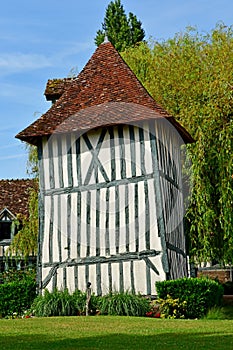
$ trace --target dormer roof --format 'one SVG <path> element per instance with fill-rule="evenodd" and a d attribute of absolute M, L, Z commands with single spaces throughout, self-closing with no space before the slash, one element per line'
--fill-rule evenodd
<path fill-rule="evenodd" d="M 103 42 L 97 49 L 79 75 L 74 79 L 60 81 L 55 90 L 51 92 L 51 83 L 49 92 L 49 85 L 45 94 L 54 93 L 60 88 L 58 95 L 58 99 L 46 113 L 28 127 L 19 133 L 16 137 L 22 140 L 37 145 L 38 139 L 44 136 L 49 136 L 57 132 L 86 131 L 93 128 L 132 122 L 138 122 L 151 119 L 166 118 L 178 131 L 185 142 L 194 142 L 189 133 L 171 116 L 159 105 L 155 101 L 139 81 L 135 75 L 110 42 Z M 136 112 L 138 105 L 138 113 L 129 113 L 133 105 Z M 104 110 L 104 117 L 100 116 Z"/>
<path fill-rule="evenodd" d="M 46 88 L 44 94 L 46 98 L 47 101 L 52 101 L 53 103 L 62 96 L 62 95 L 69 85 L 75 78 L 63 78 L 61 79 L 49 79 L 46 85 Z"/>

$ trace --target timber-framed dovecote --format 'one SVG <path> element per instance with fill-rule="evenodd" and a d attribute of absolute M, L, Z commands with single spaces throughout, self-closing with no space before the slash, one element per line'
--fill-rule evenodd
<path fill-rule="evenodd" d="M 187 259 L 183 226 L 183 203 L 180 146 L 194 141 L 184 128 L 155 102 L 120 56 L 111 43 L 105 42 L 99 46 L 77 78 L 63 80 L 49 81 L 45 92 L 47 99 L 53 101 L 53 105 L 43 116 L 17 135 L 19 139 L 37 145 L 40 165 L 40 222 L 38 268 L 38 281 L 40 289 L 64 288 L 85 290 L 87 282 L 91 281 L 93 291 L 97 294 L 104 294 L 112 290 L 130 290 L 144 294 L 155 294 L 155 281 L 187 276 Z"/>

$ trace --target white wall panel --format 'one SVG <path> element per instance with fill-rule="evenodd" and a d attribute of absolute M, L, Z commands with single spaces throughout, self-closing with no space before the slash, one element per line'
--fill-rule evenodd
<path fill-rule="evenodd" d="M 44 229 L 43 244 L 42 249 L 43 263 L 45 263 L 49 262 L 49 230 L 50 226 L 51 210 L 51 198 L 49 197 L 45 197 L 44 208 L 45 215 L 44 216 Z"/>
<path fill-rule="evenodd" d="M 113 292 L 115 291 L 119 291 L 120 287 L 119 282 L 119 263 L 113 263 L 112 266 L 112 288 Z"/>
<path fill-rule="evenodd" d="M 59 236 L 58 238 L 59 231 L 58 214 L 58 196 L 54 196 L 54 208 L 53 225 L 53 249 L 52 254 L 53 252 L 53 257 L 52 257 L 54 262 L 59 262 Z"/>
<path fill-rule="evenodd" d="M 71 239 L 70 254 L 70 258 L 73 259 L 77 258 L 77 193 L 73 193 L 71 196 Z"/>
<path fill-rule="evenodd" d="M 146 285 L 147 287 L 146 280 L 146 266 L 144 261 L 134 261 L 134 265 L 133 263 L 134 269 L 134 276 L 135 290 L 138 291 L 136 292 L 144 295 L 148 294 L 147 293 Z"/>

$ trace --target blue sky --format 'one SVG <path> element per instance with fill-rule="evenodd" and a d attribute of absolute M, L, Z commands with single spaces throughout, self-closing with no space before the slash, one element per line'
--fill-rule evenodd
<path fill-rule="evenodd" d="M 97 30 L 101 28 L 107 6 L 111 0 L 91 0 L 87 1 L 73 0 L 9 0 L 1 2 L 0 21 L 0 149 L 0 179 L 23 178 L 28 177 L 26 172 L 27 154 L 24 144 L 15 138 L 16 134 L 31 123 L 50 108 L 50 103 L 46 101 L 43 94 L 47 80 L 51 78 L 66 78 L 72 68 L 79 72 L 95 50 L 94 39 Z M 233 0 L 122 0 L 126 13 L 132 12 L 141 20 L 146 33 L 146 38 L 165 39 L 172 37 L 177 33 L 184 31 L 187 26 L 196 26 L 200 32 L 208 32 L 215 27 L 217 22 L 222 21 L 229 26 L 233 24 Z"/>

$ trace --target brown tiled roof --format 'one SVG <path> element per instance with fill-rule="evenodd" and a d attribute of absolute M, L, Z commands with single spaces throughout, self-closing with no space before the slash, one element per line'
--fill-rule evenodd
<path fill-rule="evenodd" d="M 179 131 L 185 142 L 193 142 L 191 136 L 171 116 L 156 103 L 139 81 L 134 74 L 115 49 L 112 44 L 108 42 L 100 45 L 76 79 L 69 83 L 61 97 L 52 106 L 49 110 L 36 121 L 17 135 L 16 137 L 22 140 L 33 144 L 37 143 L 38 138 L 58 132 L 67 132 L 73 129 L 83 131 L 91 128 L 109 125 L 126 123 L 145 120 L 152 118 L 167 118 Z M 128 103 L 137 105 L 148 108 L 155 113 L 148 118 L 147 113 L 139 113 L 132 118 L 132 113 L 124 115 L 122 119 L 122 113 L 118 110 L 117 105 L 120 101 L 119 108 Z M 105 117 L 102 118 L 100 112 L 96 118 L 96 110 L 100 110 L 105 108 Z M 112 106 L 114 102 L 114 110 L 106 109 L 106 106 Z M 91 111 L 95 113 L 88 113 L 89 106 Z"/>
<path fill-rule="evenodd" d="M 0 212 L 6 208 L 15 216 L 19 214 L 28 216 L 28 205 L 29 193 L 29 189 L 35 186 L 35 181 L 31 179 L 19 179 L 17 180 L 0 180 Z"/>

